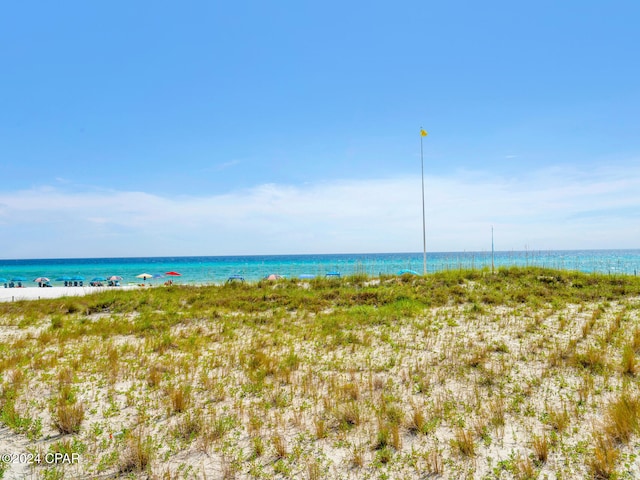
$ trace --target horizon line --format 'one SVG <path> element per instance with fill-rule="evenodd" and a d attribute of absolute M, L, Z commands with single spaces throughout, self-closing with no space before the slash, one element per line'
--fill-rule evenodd
<path fill-rule="evenodd" d="M 343 252 L 339 253 L 316 253 L 262 254 L 237 254 L 215 255 L 176 255 L 132 256 L 86 257 L 51 257 L 29 258 L 0 258 L 0 262 L 31 261 L 54 261 L 77 260 L 119 260 L 142 259 L 170 259 L 203 258 L 256 257 L 286 257 L 295 256 L 299 257 L 312 256 L 356 256 L 379 255 L 423 255 L 423 252 L 401 252 L 370 252 L 358 253 L 354 252 L 348 253 Z M 548 249 L 494 250 L 494 254 L 505 253 L 519 253 L 530 254 L 536 252 L 603 252 L 607 251 L 620 252 L 640 252 L 640 248 L 616 248 L 582 249 Z M 486 250 L 438 251 L 427 251 L 427 255 L 458 254 L 491 254 L 491 249 Z"/>

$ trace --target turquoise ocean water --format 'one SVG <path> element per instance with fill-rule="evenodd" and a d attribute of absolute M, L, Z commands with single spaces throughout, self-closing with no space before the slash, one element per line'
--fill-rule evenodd
<path fill-rule="evenodd" d="M 162 275 L 170 271 L 182 273 L 180 277 L 158 277 L 146 283 L 160 284 L 171 278 L 178 283 L 188 284 L 223 283 L 232 275 L 241 275 L 248 281 L 256 281 L 273 273 L 289 278 L 312 275 L 323 276 L 332 272 L 338 272 L 343 276 L 357 274 L 376 276 L 383 274 L 397 274 L 403 270 L 412 270 L 421 273 L 423 269 L 423 253 L 379 253 L 375 254 L 353 254 L 233 256 L 168 257 L 5 260 L 0 260 L 0 278 L 9 279 L 23 277 L 27 287 L 36 277 L 45 276 L 51 279 L 54 286 L 65 283 L 56 279 L 65 276 L 83 276 L 88 283 L 93 277 L 123 276 L 122 284 L 142 282 L 135 276 L 143 273 Z M 587 250 L 583 251 L 524 251 L 494 252 L 494 267 L 517 265 L 524 266 L 538 266 L 587 272 L 636 275 L 640 272 L 640 250 Z M 492 262 L 491 252 L 427 253 L 427 272 L 465 268 L 480 269 L 490 267 Z"/>

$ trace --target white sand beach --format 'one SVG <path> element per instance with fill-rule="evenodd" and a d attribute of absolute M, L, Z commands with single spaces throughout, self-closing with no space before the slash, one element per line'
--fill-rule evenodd
<path fill-rule="evenodd" d="M 120 289 L 126 289 L 139 288 L 136 286 L 128 285 L 120 287 L 93 287 L 89 286 L 77 287 L 58 287 L 58 286 L 46 288 L 40 287 L 4 288 L 0 288 L 0 301 L 36 300 L 39 299 L 56 298 L 68 296 L 79 296 L 107 290 Z"/>

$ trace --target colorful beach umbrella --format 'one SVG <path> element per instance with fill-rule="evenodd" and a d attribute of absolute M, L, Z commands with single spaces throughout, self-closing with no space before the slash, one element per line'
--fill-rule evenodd
<path fill-rule="evenodd" d="M 34 282 L 41 283 L 51 282 L 50 281 L 50 279 L 46 277 L 39 277 L 35 279 Z"/>
<path fill-rule="evenodd" d="M 405 269 L 400 271 L 399 270 L 398 275 L 410 274 L 408 275 L 419 275 L 418 272 L 417 272 L 413 270 Z"/>
<path fill-rule="evenodd" d="M 110 281 L 119 281 L 123 280 L 123 277 L 115 275 L 112 276 L 107 279 Z"/>
<path fill-rule="evenodd" d="M 173 271 L 169 271 L 171 272 L 165 272 L 165 275 L 172 276 L 181 276 L 181 274 L 177 272 Z"/>
<path fill-rule="evenodd" d="M 140 278 L 145 280 L 151 278 L 153 278 L 153 275 L 147 273 L 143 273 L 138 275 L 137 274 L 136 278 Z"/>
<path fill-rule="evenodd" d="M 277 280 L 282 278 L 283 277 L 277 274 L 270 274 L 264 278 L 267 280 L 271 280 L 272 281 Z"/>

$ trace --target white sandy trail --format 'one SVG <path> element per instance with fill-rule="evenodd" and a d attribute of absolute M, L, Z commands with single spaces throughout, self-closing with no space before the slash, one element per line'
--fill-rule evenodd
<path fill-rule="evenodd" d="M 0 301 L 37 300 L 37 299 L 56 298 L 70 296 L 80 296 L 92 293 L 117 289 L 118 290 L 125 289 L 138 288 L 135 286 L 109 287 L 93 287 L 89 286 L 81 287 L 35 287 L 13 288 L 3 288 L 0 284 Z"/>

